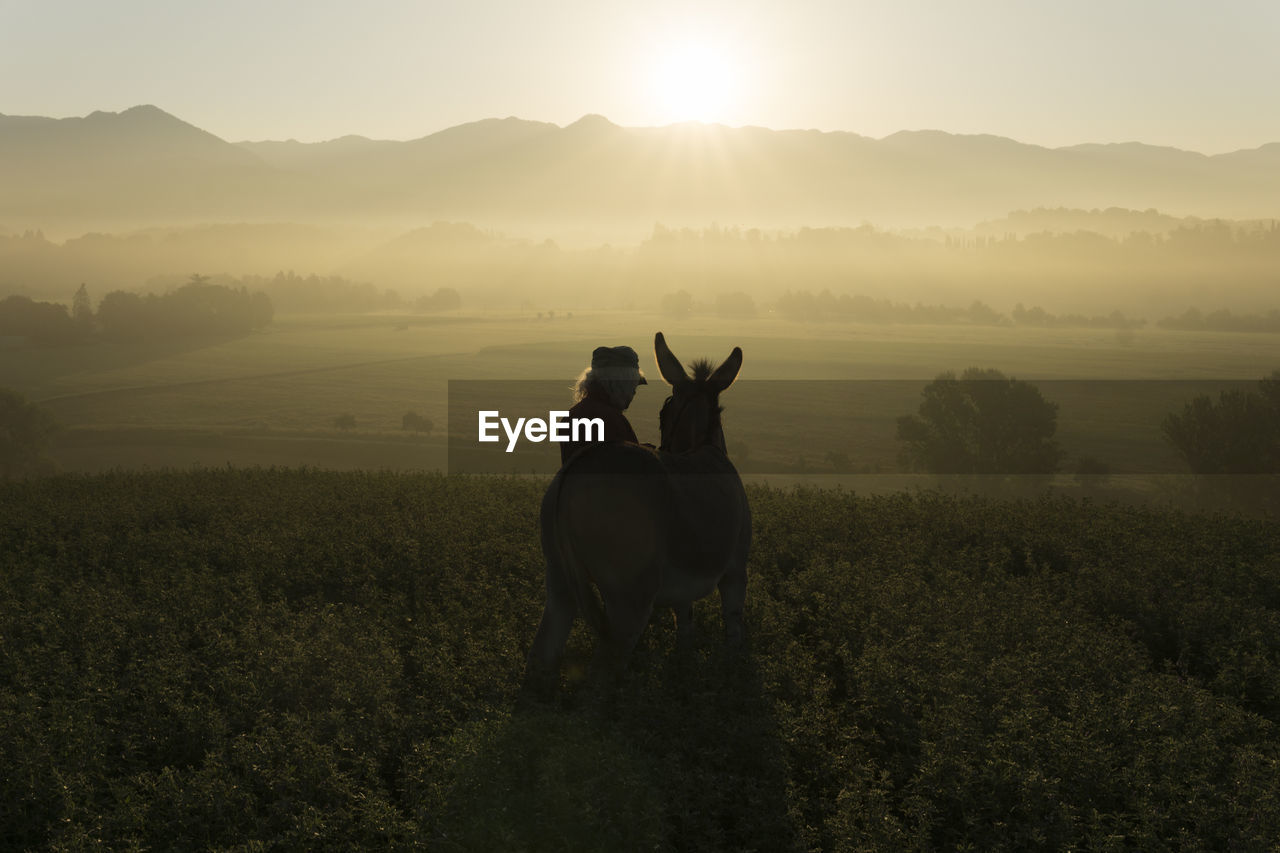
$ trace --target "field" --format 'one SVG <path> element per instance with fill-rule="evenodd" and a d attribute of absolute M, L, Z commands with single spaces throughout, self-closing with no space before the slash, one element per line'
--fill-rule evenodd
<path fill-rule="evenodd" d="M 862 497 L 838 490 L 749 489 L 755 519 L 745 655 L 725 652 L 715 598 L 698 604 L 695 648 L 678 652 L 667 614 L 656 615 L 623 686 L 608 690 L 576 677 L 594 642 L 580 624 L 571 638 L 566 679 L 558 698 L 543 703 L 521 694 L 522 663 L 541 610 L 542 565 L 535 532 L 540 479 L 221 468 L 207 471 L 70 475 L 0 485 L 0 842 L 6 849 L 327 849 L 423 847 L 436 850 L 1273 850 L 1280 832 L 1280 528 L 1271 522 L 1052 499 L 1006 503 L 925 493 Z"/>
<path fill-rule="evenodd" d="M 63 471 L 232 465 L 300 465 L 340 469 L 446 470 L 449 434 L 472 437 L 474 412 L 449 412 L 450 381 L 491 382 L 496 395 L 504 382 L 538 380 L 535 397 L 518 401 L 539 413 L 566 405 L 568 385 L 598 343 L 630 343 L 652 375 L 652 332 L 662 328 L 681 358 L 722 357 L 736 344 L 747 354 L 741 382 L 724 399 L 730 451 L 743 471 L 779 481 L 840 473 L 862 475 L 844 482 L 860 490 L 902 485 L 894 418 L 915 410 L 923 385 L 942 371 L 986 366 L 1041 384 L 1044 395 L 1060 405 L 1058 436 L 1070 459 L 1091 455 L 1111 465 L 1119 487 L 1151 493 L 1153 477 L 1179 474 L 1185 469 L 1159 434 L 1159 420 L 1197 393 L 1216 393 L 1226 380 L 1255 381 L 1280 366 L 1280 336 L 1141 330 L 1127 338 L 1109 330 L 955 326 L 879 326 L 837 323 L 804 325 L 766 317 L 731 322 L 714 318 L 672 320 L 655 314 L 581 312 L 549 319 L 500 315 L 444 318 L 403 314 L 281 317 L 268 330 L 242 338 L 159 344 L 95 343 L 81 347 L 0 350 L 0 386 L 13 387 L 52 411 L 65 427 L 50 455 Z M 642 390 L 629 414 L 641 440 L 656 441 L 656 414 L 664 395 L 659 383 Z M 558 456 L 544 444 L 511 468 L 547 470 Z M 436 425 L 430 434 L 405 433 L 400 418 L 412 409 Z M 338 430 L 335 418 L 349 413 L 356 425 Z"/>

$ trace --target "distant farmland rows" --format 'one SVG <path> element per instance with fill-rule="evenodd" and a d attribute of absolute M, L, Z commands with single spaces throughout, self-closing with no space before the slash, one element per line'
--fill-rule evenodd
<path fill-rule="evenodd" d="M 1269 336 L 1147 331 L 1124 343 L 1107 331 L 800 325 L 769 319 L 736 323 L 707 319 L 683 322 L 626 314 L 581 315 L 573 320 L 535 323 L 528 318 L 462 318 L 445 324 L 407 325 L 399 314 L 283 318 L 267 331 L 241 339 L 161 345 L 94 345 L 24 350 L 19 358 L 0 358 L 0 382 L 43 402 L 67 428 L 51 455 L 66 470 L 231 464 L 302 465 L 338 468 L 444 469 L 446 427 L 458 431 L 446 404 L 449 380 L 546 380 L 546 400 L 530 400 L 540 412 L 565 405 L 570 381 L 599 342 L 631 342 L 649 368 L 652 332 L 663 327 L 684 353 L 721 356 L 737 343 L 747 353 L 742 384 L 724 397 L 730 449 L 743 470 L 787 474 L 832 474 L 838 457 L 845 472 L 887 475 L 900 471 L 894 421 L 917 406 L 919 389 L 939 372 L 977 366 L 1000 368 L 1008 375 L 1045 382 L 1045 395 L 1060 405 L 1058 438 L 1071 457 L 1092 456 L 1109 463 L 1118 475 L 1178 473 L 1182 465 L 1159 435 L 1159 420 L 1195 393 L 1212 390 L 1218 379 L 1255 380 L 1280 365 L 1280 344 Z M 654 441 L 661 389 L 642 389 L 629 415 L 642 440 Z M 1180 380 L 1137 384 L 1101 404 L 1097 389 L 1063 380 Z M 433 423 L 433 432 L 409 442 L 400 420 L 413 410 Z M 541 457 L 516 470 L 545 466 L 555 453 L 543 446 Z M 348 414 L 355 426 L 338 430 L 335 421 Z"/>

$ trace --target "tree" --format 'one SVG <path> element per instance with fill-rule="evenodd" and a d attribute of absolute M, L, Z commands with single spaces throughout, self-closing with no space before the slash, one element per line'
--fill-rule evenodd
<path fill-rule="evenodd" d="M 274 307 L 270 298 L 263 291 L 257 291 L 252 294 L 248 311 L 250 326 L 254 328 L 263 328 L 272 322 L 274 314 Z"/>
<path fill-rule="evenodd" d="M 1280 504 L 1280 495 L 1275 494 L 1280 467 L 1280 370 L 1259 382 L 1256 390 L 1230 389 L 1220 392 L 1216 402 L 1206 395 L 1198 396 L 1184 405 L 1182 412 L 1168 414 L 1161 423 L 1162 432 L 1202 483 L 1231 500 L 1252 507 L 1274 507 Z"/>
<path fill-rule="evenodd" d="M 1195 475 L 1275 473 L 1280 431 L 1276 410 L 1264 396 L 1256 392 L 1231 389 L 1220 392 L 1217 402 L 1206 395 L 1198 396 L 1185 405 L 1182 412 L 1167 415 L 1161 425 L 1164 436 L 1175 448 Z"/>
<path fill-rule="evenodd" d="M 693 306 L 693 298 L 687 291 L 681 290 L 676 292 L 665 294 L 661 300 L 661 310 L 664 315 L 673 316 L 683 316 L 691 313 Z"/>
<path fill-rule="evenodd" d="M 842 451 L 828 451 L 825 456 L 825 460 L 832 468 L 835 473 L 842 474 L 852 473 L 853 467 L 852 463 L 847 453 Z"/>
<path fill-rule="evenodd" d="M 333 423 L 336 428 L 344 431 L 354 429 L 357 424 L 355 417 L 351 413 L 346 413 L 334 418 Z"/>
<path fill-rule="evenodd" d="M 402 430 L 410 430 L 416 432 L 424 432 L 429 434 L 433 431 L 434 427 L 433 421 L 420 415 L 414 411 L 409 411 L 402 417 Z"/>
<path fill-rule="evenodd" d="M 414 306 L 419 312 L 435 312 L 456 310 L 462 306 L 461 294 L 455 289 L 450 287 L 441 287 L 429 296 L 425 295 L 419 297 Z"/>
<path fill-rule="evenodd" d="M 0 302 L 0 335 L 21 337 L 40 344 L 63 344 L 76 339 L 77 332 L 65 305 L 34 301 L 23 295 L 11 295 Z"/>
<path fill-rule="evenodd" d="M 52 467 L 41 455 L 57 428 L 54 418 L 45 410 L 26 401 L 23 395 L 9 389 L 0 388 L 0 476 L 7 478 L 41 471 Z"/>
<path fill-rule="evenodd" d="M 241 335 L 271 323 L 274 309 L 270 300 L 263 292 L 250 293 L 247 288 L 234 289 L 221 285 L 208 284 L 206 277 L 196 275 L 186 284 L 165 295 L 148 294 L 144 297 L 134 293 L 116 291 L 106 294 L 99 306 L 96 318 L 106 338 L 132 340 L 201 335 Z"/>
<path fill-rule="evenodd" d="M 943 373 L 925 387 L 918 413 L 898 418 L 896 438 L 906 444 L 901 455 L 910 468 L 936 474 L 1045 475 L 1056 472 L 1063 454 L 1053 439 L 1056 428 L 1057 405 L 1045 400 L 1034 385 L 1004 376 L 1000 371 L 968 368 L 958 380 L 953 372 Z"/>
<path fill-rule="evenodd" d="M 152 326 L 151 318 L 154 300 L 148 302 L 136 293 L 121 291 L 114 291 L 106 294 L 99 304 L 97 316 L 105 337 L 126 340 L 144 337 Z"/>
<path fill-rule="evenodd" d="M 78 334 L 86 336 L 92 332 L 94 323 L 94 317 L 91 303 L 86 286 L 83 282 L 74 295 L 72 303 L 71 318 L 77 329 Z"/>

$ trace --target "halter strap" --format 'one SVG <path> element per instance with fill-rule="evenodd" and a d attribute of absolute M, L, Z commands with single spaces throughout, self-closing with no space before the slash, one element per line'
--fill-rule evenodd
<path fill-rule="evenodd" d="M 702 441 L 684 452 L 691 452 L 707 445 L 719 448 L 714 441 L 713 434 L 718 425 L 713 418 Z M 705 391 L 700 390 L 697 395 L 691 396 L 683 402 L 671 422 L 675 424 L 694 400 L 696 396 L 705 396 Z M 659 450 L 666 452 L 672 452 L 666 444 L 665 434 L 661 439 Z M 663 409 L 673 401 L 675 396 L 673 393 L 664 404 Z M 660 430 L 664 432 L 661 415 L 660 411 Z M 721 427 L 721 436 L 723 441 L 723 433 Z"/>

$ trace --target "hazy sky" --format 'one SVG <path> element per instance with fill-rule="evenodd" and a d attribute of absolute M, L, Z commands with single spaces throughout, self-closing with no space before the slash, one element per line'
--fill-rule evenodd
<path fill-rule="evenodd" d="M 151 103 L 228 140 L 293 138 L 314 141 L 350 134 L 404 140 L 481 118 L 510 116 L 567 124 L 590 112 L 632 127 L 692 119 L 740 125 L 851 131 L 878 137 L 903 129 L 933 128 L 960 133 L 993 133 L 1047 146 L 1134 140 L 1217 153 L 1280 140 L 1280 0 L 963 0 L 656 2 L 485 0 L 306 0 L 0 0 L 0 113 L 64 117 Z"/>

